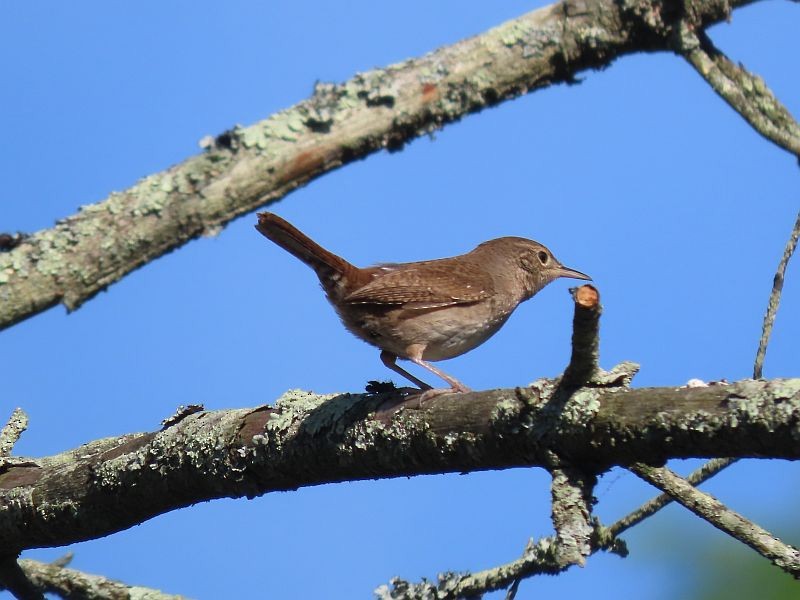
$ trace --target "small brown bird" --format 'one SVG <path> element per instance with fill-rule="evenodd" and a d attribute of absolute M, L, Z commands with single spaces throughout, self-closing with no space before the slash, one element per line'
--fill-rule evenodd
<path fill-rule="evenodd" d="M 564 267 L 545 246 L 525 238 L 505 237 L 484 242 L 468 253 L 455 257 L 401 264 L 382 264 L 360 269 L 320 246 L 285 220 L 267 212 L 258 214 L 257 230 L 312 268 L 345 327 L 356 336 L 381 349 L 381 359 L 386 366 L 425 390 L 427 396 L 443 392 L 469 392 L 464 384 L 428 363 L 456 357 L 480 345 L 497 332 L 520 303 L 530 298 L 556 278 L 565 277 L 588 280 L 588 276 L 578 271 Z M 409 360 L 437 375 L 450 385 L 451 389 L 435 390 L 396 364 L 397 357 Z"/>

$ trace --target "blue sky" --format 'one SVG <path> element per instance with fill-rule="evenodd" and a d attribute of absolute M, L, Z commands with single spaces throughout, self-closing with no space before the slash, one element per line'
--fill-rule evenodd
<path fill-rule="evenodd" d="M 586 72 L 581 85 L 544 90 L 472 116 L 394 154 L 377 154 L 313 182 L 270 208 L 355 264 L 426 259 L 462 253 L 493 236 L 518 235 L 544 242 L 562 262 L 593 276 L 603 300 L 601 362 L 607 369 L 623 359 L 642 363 L 637 386 L 681 385 L 691 378 L 736 380 L 750 375 L 773 273 L 798 209 L 797 162 L 756 135 L 681 59 L 662 54 L 626 57 L 602 72 Z M 99 3 L 7 2 L 0 7 L 0 78 L 2 82 L 0 231 L 34 231 L 199 152 L 198 140 L 239 123 L 248 125 L 309 96 L 315 81 L 341 81 L 360 71 L 410 58 L 484 30 L 537 6 L 521 2 L 409 2 L 400 3 L 240 2 Z M 179 404 L 204 403 L 209 410 L 269 403 L 290 387 L 320 392 L 359 391 L 368 379 L 390 378 L 374 349 L 346 333 L 327 304 L 311 271 L 258 235 L 248 214 L 214 237 L 198 240 L 136 272 L 70 315 L 58 307 L 0 334 L 3 389 L 0 420 L 21 405 L 32 420 L 16 451 L 31 456 L 49 455 L 104 436 L 155 429 Z M 517 558 L 529 537 L 550 534 L 547 474 L 535 469 L 323 486 L 247 500 L 211 502 L 162 516 L 124 533 L 73 546 L 75 568 L 198 598 L 244 596 L 362 598 L 395 575 L 414 580 L 442 571 L 486 568 Z M 549 594 L 670 598 L 691 584 L 700 571 L 706 545 L 724 538 L 675 506 L 627 535 L 632 557 L 594 556 L 583 569 L 523 583 L 519 599 Z M 522 306 L 492 341 L 440 366 L 475 389 L 515 386 L 560 373 L 568 360 L 571 316 L 567 281 L 559 281 Z M 730 57 L 762 76 L 793 114 L 800 115 L 798 8 L 790 3 L 763 2 L 734 12 L 732 22 L 711 29 L 711 37 Z M 706 487 L 780 536 L 797 501 L 799 475 L 789 462 L 744 461 Z M 800 271 L 792 264 L 765 369 L 766 377 L 798 376 L 796 341 L 800 335 Z M 631 474 L 614 470 L 597 486 L 598 515 L 611 522 L 654 493 Z M 50 560 L 66 549 L 31 551 L 26 556 Z"/>

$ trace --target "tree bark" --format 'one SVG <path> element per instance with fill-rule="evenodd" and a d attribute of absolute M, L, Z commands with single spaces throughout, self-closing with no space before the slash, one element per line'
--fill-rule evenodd
<path fill-rule="evenodd" d="M 298 391 L 288 392 L 273 406 L 189 414 L 156 432 L 134 434 L 94 441 L 62 454 L 39 459 L 19 459 L 0 465 L 0 546 L 10 553 L 41 546 L 58 546 L 110 534 L 171 510 L 213 498 L 255 496 L 274 491 L 340 481 L 531 466 L 549 467 L 553 454 L 596 474 L 612 466 L 637 463 L 660 464 L 670 458 L 703 457 L 741 457 L 800 458 L 800 378 L 766 381 L 745 380 L 732 384 L 674 388 L 585 387 L 569 391 L 550 380 L 541 380 L 530 387 L 441 396 L 424 403 L 396 392 L 391 394 L 318 396 Z"/>
<path fill-rule="evenodd" d="M 200 236 L 214 233 L 234 218 L 275 201 L 322 174 L 383 149 L 398 150 L 406 142 L 490 106 L 556 83 L 574 83 L 577 75 L 586 69 L 607 67 L 618 57 L 634 52 L 672 50 L 678 30 L 702 28 L 728 18 L 730 9 L 748 4 L 752 0 L 667 0 L 655 4 L 645 0 L 566 0 L 528 13 L 479 35 L 412 60 L 357 75 L 342 84 L 318 84 L 311 98 L 249 127 L 236 127 L 204 143 L 205 152 L 131 187 L 58 222 L 54 228 L 34 233 L 8 252 L 0 252 L 0 330 L 62 302 L 71 311 L 130 272 Z"/>

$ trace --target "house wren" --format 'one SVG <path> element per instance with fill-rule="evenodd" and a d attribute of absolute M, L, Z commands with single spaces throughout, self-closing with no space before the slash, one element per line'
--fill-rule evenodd
<path fill-rule="evenodd" d="M 563 266 L 544 245 L 524 238 L 504 237 L 484 242 L 468 253 L 455 257 L 401 264 L 381 264 L 361 269 L 325 249 L 276 214 L 259 213 L 258 231 L 312 268 L 345 327 L 357 337 L 381 349 L 381 359 L 386 366 L 426 391 L 426 396 L 447 391 L 467 392 L 470 388 L 428 363 L 458 356 L 480 345 L 497 332 L 520 303 L 530 298 L 556 278 L 591 279 L 586 274 Z M 406 359 L 430 371 L 448 383 L 452 389 L 435 390 L 396 364 L 397 357 Z"/>

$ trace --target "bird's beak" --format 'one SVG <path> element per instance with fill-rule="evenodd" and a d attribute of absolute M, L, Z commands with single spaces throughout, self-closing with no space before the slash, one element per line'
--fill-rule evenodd
<path fill-rule="evenodd" d="M 583 273 L 576 270 L 565 267 L 561 265 L 556 272 L 556 276 L 559 277 L 572 278 L 586 280 L 591 280 L 591 277 Z"/>

